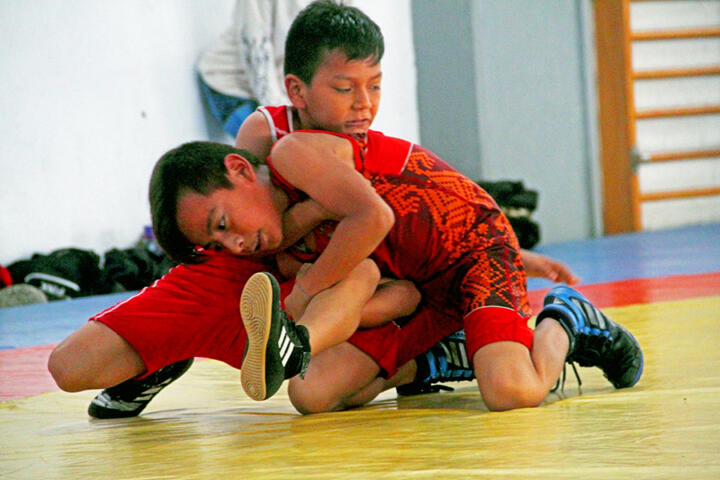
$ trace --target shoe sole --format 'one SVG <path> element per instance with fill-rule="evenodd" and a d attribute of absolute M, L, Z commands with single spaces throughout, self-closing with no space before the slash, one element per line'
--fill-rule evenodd
<path fill-rule="evenodd" d="M 266 398 L 267 386 L 265 381 L 266 375 L 266 355 L 269 335 L 271 329 L 273 300 L 272 295 L 273 289 L 271 281 L 265 273 L 255 273 L 247 282 L 242 293 L 239 308 L 247 336 L 246 350 L 241 369 L 241 383 L 244 391 L 252 400 L 261 401 Z"/>

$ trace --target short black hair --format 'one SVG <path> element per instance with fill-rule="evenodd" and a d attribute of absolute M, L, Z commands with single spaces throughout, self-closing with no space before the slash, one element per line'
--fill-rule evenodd
<path fill-rule="evenodd" d="M 220 188 L 233 189 L 223 160 L 228 155 L 234 153 L 242 156 L 255 166 L 259 164 L 255 156 L 250 152 L 220 143 L 196 141 L 183 144 L 165 153 L 157 162 L 152 173 L 149 186 L 149 198 L 153 230 L 158 243 L 171 258 L 180 263 L 198 264 L 204 261 L 205 257 L 180 231 L 177 221 L 177 202 L 181 195 L 191 192 L 207 195 Z"/>
<path fill-rule="evenodd" d="M 310 84 L 317 69 L 330 51 L 338 49 L 344 53 L 348 60 L 371 59 L 376 63 L 380 62 L 384 53 L 384 39 L 378 25 L 357 8 L 343 5 L 331 0 L 319 0 L 311 4 L 301 11 L 292 23 L 286 39 L 284 73 L 297 75 L 305 84 Z"/>

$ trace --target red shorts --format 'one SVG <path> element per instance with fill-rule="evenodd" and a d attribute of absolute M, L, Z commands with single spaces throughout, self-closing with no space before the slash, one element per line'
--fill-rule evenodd
<path fill-rule="evenodd" d="M 273 271 L 270 264 L 220 253 L 211 255 L 205 263 L 197 265 L 183 265 L 176 267 L 161 279 L 129 299 L 109 308 L 90 319 L 104 324 L 130 343 L 142 359 L 149 373 L 169 364 L 192 357 L 203 357 L 219 360 L 239 369 L 242 363 L 247 336 L 238 309 L 240 295 L 247 279 L 258 271 Z M 438 322 L 435 312 L 427 308 L 421 310 L 406 324 L 401 327 L 392 322 L 378 328 L 359 330 L 348 341 L 370 356 L 381 367 L 383 375 L 392 376 L 399 366 L 427 350 L 439 340 L 462 327 L 462 322 Z M 281 284 L 283 298 L 292 290 L 292 280 Z"/>

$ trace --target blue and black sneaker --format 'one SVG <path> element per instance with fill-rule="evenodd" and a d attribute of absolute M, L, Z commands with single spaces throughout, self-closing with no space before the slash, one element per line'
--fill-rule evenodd
<path fill-rule="evenodd" d="M 88 409 L 88 414 L 95 418 L 101 419 L 124 418 L 138 416 L 154 397 L 164 388 L 184 374 L 190 367 L 195 359 L 192 358 L 174 363 L 162 368 L 142 379 L 129 379 L 115 386 L 102 390 L 91 402 Z"/>
<path fill-rule="evenodd" d="M 641 348 L 634 336 L 620 325 L 609 319 L 576 290 L 566 286 L 557 286 L 550 291 L 545 298 L 543 311 L 537 316 L 536 325 L 546 318 L 556 319 L 568 333 L 570 344 L 566 361 L 571 364 L 576 363 L 582 366 L 597 366 L 602 370 L 606 378 L 617 388 L 626 388 L 635 385 L 640 379 L 643 369 L 643 356 Z"/>
<path fill-rule="evenodd" d="M 468 381 L 475 378 L 471 363 L 468 359 L 465 344 L 465 332 L 461 330 L 447 337 L 434 346 L 427 352 L 417 357 L 418 371 L 416 378 L 413 382 L 396 388 L 398 395 L 407 396 L 438 392 L 441 390 L 452 391 L 454 388 L 438 383 L 457 381 Z"/>
<path fill-rule="evenodd" d="M 310 359 L 309 335 L 306 327 L 296 324 L 288 318 L 280 304 L 280 289 L 277 281 L 270 273 L 260 272 L 251 276 L 243 290 L 240 302 L 240 311 L 247 335 L 246 347 L 241 368 L 241 384 L 246 394 L 255 401 L 263 401 L 276 393 L 284 381 L 298 374 L 303 375 Z"/>

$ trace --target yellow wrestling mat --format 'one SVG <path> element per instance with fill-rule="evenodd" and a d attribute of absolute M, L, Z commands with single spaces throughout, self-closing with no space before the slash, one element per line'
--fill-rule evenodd
<path fill-rule="evenodd" d="M 140 418 L 120 420 L 89 420 L 85 409 L 96 392 L 73 394 L 59 392 L 0 403 L 0 478 L 5 480 L 64 479 L 366 479 L 571 478 L 577 480 L 618 478 L 629 479 L 720 479 L 720 296 L 606 309 L 609 316 L 633 331 L 645 351 L 645 371 L 637 388 L 615 391 L 596 369 L 579 369 L 583 382 L 581 396 L 574 376 L 569 369 L 564 395 L 551 394 L 543 407 L 500 413 L 487 412 L 473 383 L 458 384 L 455 392 L 396 399 L 393 390 L 363 409 L 302 417 L 291 408 L 284 389 L 269 402 L 254 403 L 241 392 L 239 372 L 215 361 L 198 361 L 184 377 L 161 393 Z"/>

